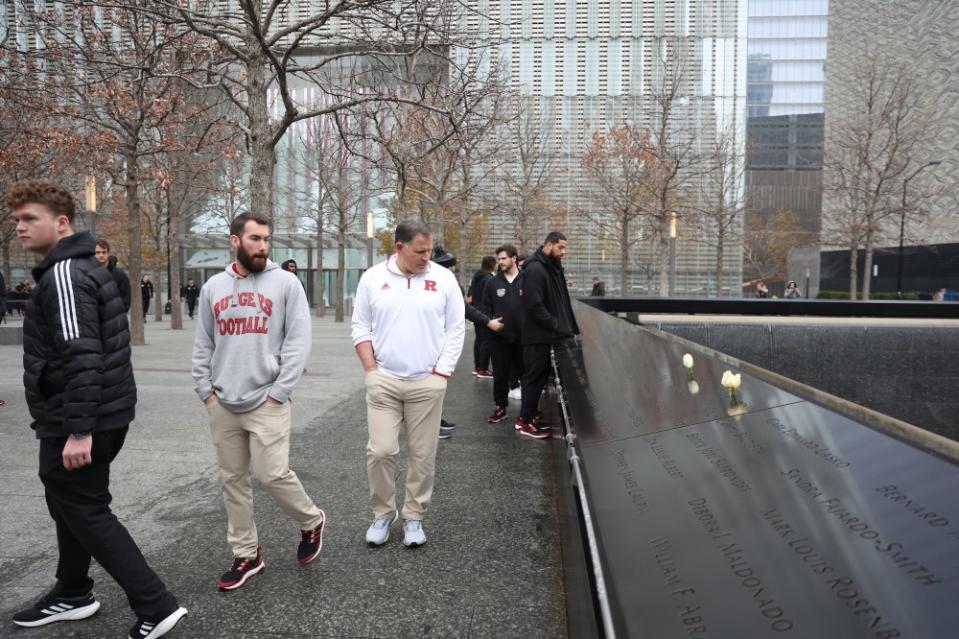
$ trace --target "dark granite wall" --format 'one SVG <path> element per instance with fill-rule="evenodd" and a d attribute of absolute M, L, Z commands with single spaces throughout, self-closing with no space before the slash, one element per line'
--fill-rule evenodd
<path fill-rule="evenodd" d="M 959 441 L 959 328 L 826 325 L 807 326 L 762 324 L 679 323 L 643 322 L 703 345 L 936 433 Z"/>

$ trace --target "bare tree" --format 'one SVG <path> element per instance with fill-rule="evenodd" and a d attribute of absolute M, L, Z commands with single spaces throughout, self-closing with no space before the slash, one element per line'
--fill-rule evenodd
<path fill-rule="evenodd" d="M 647 130 L 638 130 L 632 125 L 620 125 L 594 134 L 582 158 L 582 165 L 587 175 L 594 184 L 594 195 L 601 205 L 600 210 L 589 210 L 584 212 L 592 227 L 617 245 L 619 252 L 619 276 L 621 289 L 624 293 L 629 290 L 630 259 L 634 246 L 641 237 L 636 226 L 641 223 L 651 207 L 642 200 L 646 196 L 651 172 L 650 135 Z"/>
<path fill-rule="evenodd" d="M 724 131 L 712 142 L 701 156 L 697 195 L 690 204 L 700 227 L 700 240 L 716 251 L 714 272 L 717 297 L 721 297 L 725 254 L 729 242 L 736 240 L 739 235 L 744 209 L 745 157 L 739 146 L 736 130 L 730 128 Z"/>
<path fill-rule="evenodd" d="M 831 124 L 824 165 L 827 175 L 827 193 L 831 195 L 824 219 L 825 231 L 831 239 L 845 242 L 850 250 L 850 299 L 856 299 L 858 250 L 865 251 L 864 273 L 861 293 L 864 301 L 870 298 L 872 262 L 875 247 L 889 218 L 904 213 L 898 197 L 904 181 L 929 159 L 923 156 L 929 140 L 937 134 L 939 127 L 934 116 L 926 107 L 926 90 L 911 68 L 892 60 L 878 52 L 871 52 L 853 70 L 850 89 L 851 110 Z"/>
<path fill-rule="evenodd" d="M 30 50 L 8 50 L 22 60 L 19 99 L 54 118 L 69 121 L 82 130 L 91 145 L 88 157 L 96 159 L 94 152 L 105 155 L 98 167 L 111 175 L 113 182 L 124 190 L 128 221 L 127 231 L 129 276 L 132 282 L 140 281 L 142 240 L 141 213 L 141 187 L 144 159 L 164 150 L 156 132 L 158 127 L 176 120 L 195 118 L 184 96 L 184 66 L 190 66 L 202 52 L 197 50 L 189 34 L 177 34 L 167 22 L 154 19 L 143 11 L 155 7 L 147 0 L 132 0 L 105 5 L 87 0 L 61 1 L 46 11 L 36 11 L 23 0 L 16 0 L 23 4 L 22 14 L 28 17 L 38 46 Z M 144 344 L 142 304 L 139 295 L 131 296 L 130 334 L 133 345 Z"/>
<path fill-rule="evenodd" d="M 556 179 L 556 155 L 550 126 L 553 114 L 547 113 L 537 117 L 532 101 L 515 96 L 512 103 L 510 116 L 505 125 L 505 140 L 500 149 L 502 156 L 496 176 L 497 194 L 494 198 L 495 208 L 512 222 L 517 245 L 521 251 L 530 252 L 536 247 L 542 225 L 549 216 L 551 195 Z"/>

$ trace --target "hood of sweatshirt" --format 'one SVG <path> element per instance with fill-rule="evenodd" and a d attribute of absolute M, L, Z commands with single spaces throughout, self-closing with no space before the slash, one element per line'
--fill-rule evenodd
<path fill-rule="evenodd" d="M 311 337 L 309 308 L 303 288 L 296 276 L 279 268 L 277 264 L 269 260 L 263 271 L 242 276 L 231 265 L 202 285 L 198 307 L 199 317 L 193 356 L 193 374 L 197 392 L 202 400 L 215 392 L 221 405 L 236 414 L 256 409 L 268 396 L 282 402 L 287 400 L 302 373 L 310 352 Z"/>
<path fill-rule="evenodd" d="M 561 261 L 556 260 L 546 255 L 543 250 L 543 246 L 538 247 L 529 260 L 533 261 L 537 261 L 542 263 L 552 270 L 558 272 L 563 272 Z"/>

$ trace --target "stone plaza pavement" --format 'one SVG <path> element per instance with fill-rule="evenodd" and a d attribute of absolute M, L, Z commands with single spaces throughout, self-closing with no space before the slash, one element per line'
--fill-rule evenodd
<path fill-rule="evenodd" d="M 258 526 L 267 569 L 239 591 L 220 594 L 214 584 L 233 559 L 225 539 L 226 523 L 205 411 L 193 392 L 190 373 L 193 321 L 181 332 L 151 321 L 146 328 L 147 345 L 133 349 L 139 395 L 138 416 L 111 473 L 115 512 L 141 546 L 147 559 L 191 613 L 168 637 L 206 639 L 325 638 L 512 637 L 552 639 L 566 637 L 562 560 L 550 448 L 560 443 L 525 440 L 514 434 L 511 420 L 491 427 L 484 420 L 491 407 L 491 382 L 470 376 L 472 332 L 468 331 L 464 356 L 448 388 L 445 417 L 460 424 L 452 439 L 440 441 L 433 504 L 424 523 L 430 541 L 422 549 L 405 549 L 399 525 L 384 548 L 367 548 L 363 537 L 371 519 L 365 468 L 366 421 L 362 371 L 350 342 L 348 325 L 314 317 L 314 343 L 309 367 L 294 396 L 294 425 L 291 448 L 292 464 L 309 493 L 329 517 L 322 555 L 306 569 L 298 566 L 295 556 L 299 530 L 257 485 L 255 489 Z M 37 443 L 31 430 L 22 390 L 21 346 L 0 346 L 0 440 L 0 639 L 94 639 L 125 638 L 134 619 L 121 590 L 94 564 L 95 591 L 102 605 L 97 616 L 82 622 L 64 622 L 37 629 L 17 629 L 9 619 L 12 612 L 43 594 L 54 581 L 56 540 L 36 471 Z M 402 461 L 398 468 L 400 486 L 406 469 Z"/>

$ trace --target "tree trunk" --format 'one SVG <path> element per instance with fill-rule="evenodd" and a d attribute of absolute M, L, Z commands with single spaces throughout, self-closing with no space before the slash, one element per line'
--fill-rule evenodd
<path fill-rule="evenodd" d="M 161 323 L 163 319 L 163 283 L 164 281 L 162 252 L 159 248 L 157 251 L 157 262 L 158 266 L 157 270 L 155 286 L 154 307 L 154 320 Z"/>
<path fill-rule="evenodd" d="M 314 285 L 317 303 L 316 315 L 319 317 L 325 317 L 325 310 L 326 306 L 324 298 L 325 291 L 324 268 L 324 221 L 323 206 L 321 201 L 319 208 L 317 222 L 317 231 L 316 235 L 318 250 L 317 276 Z"/>
<path fill-rule="evenodd" d="M 874 244 L 874 232 L 871 230 L 866 233 L 865 242 L 865 250 L 864 269 L 862 287 L 862 300 L 867 301 L 870 299 L 873 264 Z"/>
<path fill-rule="evenodd" d="M 660 252 L 659 295 L 666 298 L 669 294 L 669 223 L 668 216 L 664 214 L 662 218 L 660 233 Z"/>
<path fill-rule="evenodd" d="M 858 272 L 857 268 L 858 254 L 858 245 L 854 242 L 850 242 L 850 271 L 849 294 L 849 299 L 855 301 L 856 299 Z"/>
<path fill-rule="evenodd" d="M 168 210 L 168 261 L 170 265 L 171 316 L 170 325 L 173 330 L 183 330 L 182 305 L 180 301 L 180 292 L 182 288 L 180 265 L 180 248 L 178 239 L 179 221 L 179 211 L 171 205 Z"/>
<path fill-rule="evenodd" d="M 461 286 L 465 289 L 470 283 L 469 279 L 471 275 L 468 265 L 471 263 L 469 253 L 467 248 L 468 244 L 468 235 L 467 220 L 465 216 L 461 216 L 458 232 L 460 249 L 459 266 L 458 273 Z"/>
<path fill-rule="evenodd" d="M 274 215 L 273 199 L 274 187 L 274 174 L 276 162 L 276 153 L 273 141 L 273 131 L 270 123 L 269 108 L 267 100 L 268 82 L 265 76 L 266 62 L 261 56 L 254 56 L 246 66 L 248 106 L 250 125 L 250 146 L 251 162 L 249 182 L 251 211 L 273 219 Z M 247 36 L 254 39 L 248 45 L 251 51 L 258 47 L 254 36 Z"/>
<path fill-rule="evenodd" d="M 622 231 L 620 239 L 620 262 L 619 275 L 621 291 L 623 296 L 630 296 L 627 280 L 627 276 L 630 250 L 629 239 L 629 221 L 624 218 L 622 226 Z"/>
<path fill-rule="evenodd" d="M 138 182 L 138 159 L 135 153 L 128 151 L 125 156 L 126 165 L 125 170 L 125 190 L 127 203 L 128 221 L 127 225 L 129 253 L 128 258 L 128 270 L 131 287 L 131 302 L 129 324 L 131 345 L 145 345 L 143 304 L 139 288 L 142 272 L 141 264 L 142 260 L 142 234 Z"/>
<path fill-rule="evenodd" d="M 11 267 L 10 250 L 11 241 L 13 236 L 5 233 L 2 238 L 2 249 L 3 253 L 2 260 L 2 267 L 8 290 L 15 288 L 16 284 L 10 279 L 12 271 Z"/>
<path fill-rule="evenodd" d="M 340 207 L 339 216 L 337 242 L 337 284 L 335 314 L 335 322 L 340 323 L 345 322 L 345 311 L 346 267 L 345 260 L 346 238 L 346 211 Z"/>
<path fill-rule="evenodd" d="M 724 269 L 723 267 L 724 247 L 725 233 L 721 228 L 717 236 L 717 249 L 715 267 L 716 291 L 716 298 L 722 297 L 722 282 Z"/>

